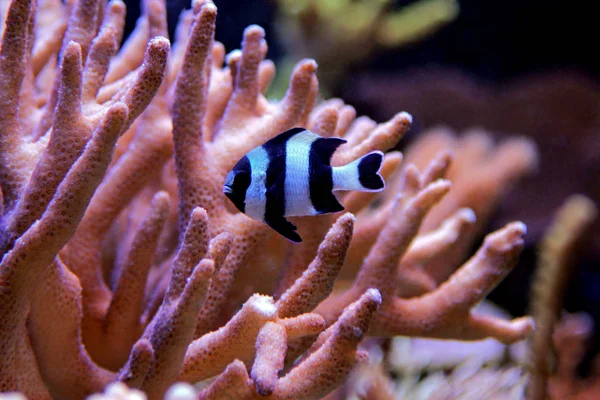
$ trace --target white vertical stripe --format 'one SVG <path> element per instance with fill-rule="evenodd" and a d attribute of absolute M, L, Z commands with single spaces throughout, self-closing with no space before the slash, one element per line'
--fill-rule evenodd
<path fill-rule="evenodd" d="M 245 213 L 252 218 L 262 221 L 264 220 L 266 201 L 266 173 L 269 162 L 269 158 L 265 149 L 261 145 L 251 151 L 246 155 L 249 160 L 251 168 L 251 183 L 246 192 L 245 205 Z"/>
<path fill-rule="evenodd" d="M 361 191 L 365 189 L 359 181 L 358 166 L 361 159 L 359 159 L 344 166 L 332 168 L 333 190 L 357 190 Z"/>
<path fill-rule="evenodd" d="M 311 146 L 314 141 L 320 137 L 309 131 L 305 131 L 295 135 L 286 142 L 286 164 L 285 197 L 286 201 L 285 208 L 285 216 L 298 216 L 313 215 L 317 214 L 310 200 L 309 171 L 309 155 Z"/>

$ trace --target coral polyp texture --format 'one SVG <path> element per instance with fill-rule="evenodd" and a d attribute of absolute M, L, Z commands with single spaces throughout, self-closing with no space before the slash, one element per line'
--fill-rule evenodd
<path fill-rule="evenodd" d="M 324 137 L 339 136 L 348 140 L 334 155 L 332 165 L 343 165 L 375 150 L 389 151 L 410 127 L 412 117 L 403 111 L 381 125 L 355 114 L 354 109 L 337 99 L 318 102 L 317 63 L 302 59 L 291 74 L 288 91 L 280 101 L 269 102 L 263 95 L 276 71 L 266 56 L 264 32 L 258 25 L 246 28 L 241 48 L 228 54 L 214 36 L 217 9 L 211 1 L 196 1 L 182 14 L 172 50 L 167 35 L 165 1 L 147 0 L 136 28 L 120 49 L 126 8 L 122 1 L 17 0 L 1 4 L 5 20 L 0 59 L 0 250 L 0 392 L 19 392 L 31 399 L 78 399 L 105 391 L 105 396 L 159 399 L 186 393 L 208 399 L 319 399 L 342 385 L 353 368 L 369 359 L 361 344 L 366 336 L 389 337 L 397 335 L 469 340 L 491 337 L 508 344 L 526 338 L 535 325 L 530 317 L 505 320 L 471 310 L 512 270 L 523 245 L 524 225 L 516 221 L 489 235 L 471 259 L 464 251 L 508 187 L 535 165 L 535 148 L 521 138 L 494 146 L 484 133 L 460 139 L 433 132 L 407 153 L 408 164 L 397 151 L 385 154 L 382 171 L 389 184 L 383 196 L 367 193 L 348 193 L 339 197 L 348 212 L 293 219 L 305 242 L 295 245 L 278 236 L 265 225 L 236 212 L 221 191 L 226 174 L 245 153 L 285 130 L 301 125 Z M 203 383 L 196 389 L 172 385 L 176 382 Z"/>

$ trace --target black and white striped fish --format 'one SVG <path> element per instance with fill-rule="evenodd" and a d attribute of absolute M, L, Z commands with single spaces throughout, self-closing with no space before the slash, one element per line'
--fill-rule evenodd
<path fill-rule="evenodd" d="M 282 133 L 247 153 L 233 168 L 226 177 L 224 193 L 240 211 L 252 218 L 264 222 L 276 231 L 293 242 L 302 242 L 301 238 L 296 231 L 296 227 L 284 217 L 315 215 L 340 211 L 344 209 L 332 192 L 338 190 L 354 190 L 372 192 L 384 190 L 385 184 L 378 172 L 381 166 L 383 153 L 379 151 L 372 152 L 353 162 L 341 167 L 332 167 L 329 163 L 336 148 L 347 141 L 340 138 L 323 138 L 304 128 L 294 128 Z"/>

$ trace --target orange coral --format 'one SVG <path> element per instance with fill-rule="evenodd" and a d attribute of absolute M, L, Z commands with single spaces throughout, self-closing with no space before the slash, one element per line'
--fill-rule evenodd
<path fill-rule="evenodd" d="M 266 48 L 263 29 L 253 25 L 245 31 L 241 50 L 226 55 L 222 45 L 213 41 L 217 8 L 211 1 L 199 0 L 182 16 L 175 46 L 169 56 L 164 1 L 147 0 L 135 31 L 119 51 L 125 8 L 121 1 L 82 0 L 65 4 L 50 0 L 21 0 L 10 3 L 0 57 L 0 183 L 2 196 L 0 286 L 0 390 L 24 392 L 29 398 L 83 398 L 117 380 L 144 391 L 150 398 L 161 398 L 176 379 L 191 382 L 215 378 L 199 395 L 203 398 L 320 398 L 339 386 L 353 367 L 367 358 L 358 347 L 364 335 L 387 336 L 399 334 L 466 339 L 492 336 L 508 343 L 525 337 L 534 326 L 528 316 L 510 322 L 474 314 L 470 310 L 513 268 L 526 227 L 517 221 L 488 236 L 478 253 L 447 280 L 430 272 L 428 266 L 453 250 L 474 218 L 473 213 L 484 212 L 507 184 L 490 185 L 495 190 L 477 204 L 459 202 L 487 184 L 481 179 L 454 193 L 444 176 L 452 158 L 444 152 L 420 173 L 412 163 L 405 167 L 378 208 L 368 208 L 374 194 L 341 194 L 349 213 L 295 219 L 305 241 L 295 247 L 274 234 L 264 225 L 228 208 L 221 191 L 225 174 L 242 155 L 285 129 L 301 124 L 324 136 L 345 136 L 349 141 L 334 155 L 334 164 L 345 164 L 371 151 L 391 149 L 409 128 L 412 119 L 405 111 L 379 125 L 363 117 L 357 119 L 353 108 L 336 99 L 315 105 L 317 93 L 316 62 L 303 59 L 292 74 L 287 95 L 280 101 L 270 102 L 262 95 L 274 73 L 273 63 L 264 59 Z M 363 265 L 348 291 L 332 294 L 334 283 L 344 264 Z M 392 177 L 402 158 L 394 151 L 386 155 L 382 174 Z M 411 299 L 397 285 L 408 276 L 416 283 Z M 63 40 L 36 41 L 34 32 L 53 32 L 59 37 Z M 492 164 L 510 182 L 520 173 Z M 437 203 L 447 204 L 431 215 Z M 447 193 L 455 200 L 443 203 Z M 52 64 L 57 55 L 60 68 Z"/>

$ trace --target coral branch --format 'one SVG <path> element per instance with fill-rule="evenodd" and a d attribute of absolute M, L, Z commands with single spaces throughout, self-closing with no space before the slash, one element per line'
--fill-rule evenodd
<path fill-rule="evenodd" d="M 329 335 L 328 339 L 316 350 L 278 381 L 277 388 L 274 394 L 277 398 L 295 398 L 300 399 L 322 397 L 334 388 L 356 364 L 365 359 L 357 352 L 356 347 L 369 328 L 370 323 L 381 302 L 381 297 L 378 291 L 374 289 L 369 289 L 357 301 L 346 308 L 336 323 L 326 331 L 321 335 Z"/>
<path fill-rule="evenodd" d="M 254 112 L 257 102 L 257 97 L 259 93 L 258 74 L 259 65 L 266 55 L 266 43 L 264 39 L 265 32 L 260 26 L 253 25 L 245 29 L 240 62 L 235 79 L 235 88 L 228 106 L 227 113 L 238 113 L 246 111 Z"/>
<path fill-rule="evenodd" d="M 60 56 L 64 58 L 64 53 L 71 42 L 77 43 L 81 48 L 82 60 L 86 60 L 90 46 L 96 34 L 96 29 L 99 18 L 100 2 L 97 0 L 83 0 L 74 4 L 72 8 L 67 30 L 66 29 Z M 60 78 L 57 76 L 55 80 L 47 103 L 45 107 L 44 112 L 34 133 L 34 137 L 38 138 L 43 136 L 50 128 L 52 124 L 55 108 L 59 95 Z"/>
<path fill-rule="evenodd" d="M 41 374 L 50 392 L 55 396 L 67 399 L 77 399 L 95 392 L 102 390 L 104 386 L 114 379 L 114 374 L 97 366 L 88 355 L 82 342 L 80 334 L 82 317 L 81 302 L 81 288 L 76 276 L 72 273 L 57 259 L 45 270 L 42 278 L 43 282 L 43 290 L 36 290 L 31 302 L 31 309 L 27 326 L 31 339 L 31 344 L 36 356 Z M 61 349 L 57 356 L 55 349 Z M 66 314 L 72 317 L 65 318 Z"/>
<path fill-rule="evenodd" d="M 140 322 L 141 320 L 142 304 L 147 275 L 152 263 L 160 234 L 166 221 L 169 204 L 169 196 L 164 192 L 159 192 L 153 198 L 147 215 L 136 232 L 122 268 L 105 318 L 105 327 L 106 335 L 113 343 L 118 342 L 123 344 L 122 349 L 118 354 L 124 354 L 122 358 L 114 361 L 111 367 L 115 369 L 122 365 L 127 358 L 127 353 L 141 332 Z"/>
<path fill-rule="evenodd" d="M 224 398 L 241 399 L 253 399 L 252 385 L 245 366 L 243 362 L 239 360 L 234 360 L 212 384 L 201 392 L 198 397 L 203 400 L 219 400 Z"/>
<path fill-rule="evenodd" d="M 338 219 L 325 238 L 320 246 L 316 257 L 303 274 L 281 297 L 277 302 L 278 313 L 281 318 L 297 316 L 313 309 L 331 293 L 334 282 L 343 263 L 351 239 L 355 219 L 352 214 L 345 214 Z"/>
<path fill-rule="evenodd" d="M 205 208 L 212 219 L 220 211 L 222 202 L 216 201 L 218 194 L 216 183 L 209 181 L 209 177 L 214 174 L 205 160 L 205 148 L 202 138 L 202 121 L 206 106 L 208 86 L 208 79 L 205 72 L 213 42 L 216 13 L 216 8 L 211 2 L 202 7 L 193 24 L 192 29 L 181 69 L 177 77 L 174 100 L 172 108 L 173 124 L 173 136 L 175 155 L 175 164 L 179 185 L 179 231 L 183 232 L 192 208 L 198 206 Z"/>
<path fill-rule="evenodd" d="M 209 240 L 209 227 L 208 216 L 205 210 L 200 208 L 195 208 L 192 212 L 189 221 L 188 226 L 183 237 L 183 241 L 173 262 L 173 274 L 165 298 L 169 301 L 173 301 L 180 296 L 192 271 L 198 263 L 206 254 L 208 250 Z"/>
<path fill-rule="evenodd" d="M 528 395 L 530 399 L 535 400 L 546 398 L 547 385 L 549 370 L 547 349 L 551 348 L 553 335 L 561 313 L 562 306 L 561 302 L 570 277 L 573 252 L 578 242 L 582 240 L 583 235 L 597 216 L 596 206 L 586 197 L 579 195 L 575 195 L 567 199 L 558 211 L 555 220 L 547 232 L 541 245 L 539 259 L 532 290 L 531 312 L 536 322 L 536 332 L 532 335 L 531 352 L 531 379 L 528 386 Z M 567 360 L 561 360 L 562 364 Z"/>
<path fill-rule="evenodd" d="M 0 248 L 4 252 L 12 247 L 15 240 L 25 232 L 35 220 L 39 219 L 50 201 L 54 192 L 67 173 L 69 169 L 83 150 L 86 143 L 91 135 L 93 127 L 86 123 L 83 119 L 81 108 L 81 50 L 78 44 L 70 42 L 64 53 L 61 74 L 61 85 L 53 124 L 54 126 L 49 142 L 38 163 L 18 203 L 10 216 Z"/>
<path fill-rule="evenodd" d="M 116 27 L 111 24 L 103 27 L 99 34 L 94 40 L 91 47 L 89 56 L 86 62 L 83 80 L 85 84 L 83 88 L 83 98 L 89 102 L 95 100 L 103 84 L 109 65 L 111 59 L 117 51 L 118 46 L 117 39 L 118 32 Z"/>
<path fill-rule="evenodd" d="M 217 271 L 211 281 L 208 291 L 207 297 L 199 314 L 196 328 L 194 338 L 197 338 L 213 329 L 216 329 L 217 318 L 223 307 L 226 303 L 228 294 L 235 277 L 235 273 L 237 269 L 235 264 L 225 263 L 225 260 L 228 255 L 233 242 L 233 236 L 226 232 L 224 232 L 212 239 L 209 246 L 208 254 L 208 258 L 214 260 Z"/>
<path fill-rule="evenodd" d="M 25 373 L 14 368 L 17 347 L 11 332 L 5 329 L 14 326 L 19 326 L 25 318 L 26 308 L 25 300 L 29 297 L 33 285 L 39 281 L 41 272 L 50 264 L 55 256 L 73 234 L 95 189 L 98 185 L 109 163 L 113 148 L 127 115 L 127 109 L 125 105 L 118 103 L 109 110 L 104 120 L 96 130 L 81 156 L 74 164 L 57 190 L 41 219 L 25 232 L 10 252 L 5 255 L 0 264 L 0 279 L 3 283 L 3 290 L 0 294 L 0 307 L 7 322 L 0 331 L 0 342 L 9 346 L 0 363 L 0 387 L 16 387 L 18 373 Z M 14 290 L 18 295 L 10 295 Z M 76 191 L 77 197 L 73 196 Z"/>
<path fill-rule="evenodd" d="M 0 121 L 0 180 L 3 194 L 4 208 L 11 209 L 15 204 L 22 187 L 25 183 L 31 170 L 27 165 L 27 159 L 21 146 L 22 142 L 18 123 L 19 95 L 26 71 L 26 57 L 27 41 L 26 36 L 27 24 L 32 15 L 34 2 L 25 0 L 11 3 L 6 21 L 6 27 L 2 40 L 2 46 L 0 50 L 0 70 L 4 73 L 0 74 L 0 105 L 3 111 Z"/>
<path fill-rule="evenodd" d="M 269 321 L 260 331 L 257 337 L 256 344 L 256 354 L 250 376 L 253 381 L 257 392 L 262 396 L 268 396 L 273 393 L 276 387 L 279 372 L 283 370 L 285 354 L 287 347 L 287 337 L 286 330 L 283 326 Z"/>
<path fill-rule="evenodd" d="M 277 310 L 271 298 L 267 296 L 253 295 L 243 306 L 241 310 L 222 328 L 204 335 L 190 344 L 187 350 L 183 367 L 180 374 L 180 379 L 191 382 L 198 381 L 216 375 L 221 371 L 231 362 L 237 358 L 249 362 L 254 354 L 254 345 L 256 337 L 264 324 L 270 321 L 275 321 Z"/>
<path fill-rule="evenodd" d="M 141 387 L 154 361 L 154 352 L 151 344 L 148 339 L 141 339 L 136 342 L 131 351 L 130 357 L 128 361 L 117 376 L 118 380 L 125 383 L 130 387 L 137 388 Z"/>
<path fill-rule="evenodd" d="M 315 345 L 315 350 L 284 376 L 277 379 L 276 372 L 283 364 L 284 348 L 279 345 L 285 337 L 284 332 L 273 323 L 267 323 L 262 330 L 257 341 L 258 353 L 252 368 L 252 379 L 248 378 L 248 373 L 243 363 L 238 360 L 233 361 L 213 384 L 200 393 L 200 398 L 215 398 L 219 394 L 233 395 L 238 399 L 257 399 L 270 394 L 272 399 L 305 399 L 320 398 L 332 390 L 343 380 L 345 376 L 357 363 L 365 361 L 365 355 L 357 351 L 356 347 L 368 329 L 369 324 L 381 301 L 381 297 L 377 290 L 371 289 L 362 295 L 359 300 L 348 307 L 337 322 L 325 332 L 320 335 Z M 262 335 L 270 332 L 278 337 L 273 341 L 265 342 Z"/>
<path fill-rule="evenodd" d="M 417 236 L 404 257 L 402 258 L 400 268 L 405 265 L 422 265 L 426 263 L 443 252 L 445 248 L 453 244 L 459 237 L 464 226 L 474 223 L 476 219 L 474 212 L 468 208 L 459 209 L 459 210 L 447 219 L 435 230 L 422 235 Z"/>
<path fill-rule="evenodd" d="M 57 55 L 61 47 L 64 35 L 67 28 L 67 9 L 61 2 L 47 1 L 40 1 L 37 6 L 36 25 L 36 39 L 32 50 L 31 61 L 32 74 L 37 77 L 53 56 Z M 53 80 L 49 80 L 50 85 Z"/>
<path fill-rule="evenodd" d="M 147 328 L 142 337 L 148 339 L 152 346 L 154 353 L 152 366 L 146 375 L 142 388 L 148 393 L 152 394 L 154 398 L 161 398 L 168 387 L 178 375 L 188 343 L 191 341 L 195 326 L 195 318 L 201 306 L 207 291 L 209 280 L 214 271 L 214 264 L 213 260 L 203 259 L 191 273 L 178 299 L 166 299 L 154 318 Z"/>
<path fill-rule="evenodd" d="M 142 62 L 144 55 L 142 51 L 149 38 L 149 24 L 146 14 L 138 19 L 137 23 L 135 28 L 117 56 L 111 61 L 109 70 L 107 73 L 105 81 L 106 84 L 112 84 L 125 76 L 131 71 L 136 69 Z"/>
<path fill-rule="evenodd" d="M 396 278 L 398 283 L 397 294 L 404 298 L 423 294 L 432 290 L 438 285 L 434 278 L 427 274 L 424 268 L 427 264 L 441 260 L 449 253 L 453 252 L 457 242 L 468 228 L 475 222 L 476 218 L 472 210 L 466 208 L 459 210 L 453 215 L 444 221 L 436 230 L 417 236 L 409 248 L 406 254 L 402 257 L 398 266 L 398 273 Z"/>
<path fill-rule="evenodd" d="M 512 269 L 523 246 L 522 236 L 526 227 L 521 223 L 511 223 L 501 230 L 487 236 L 485 242 L 477 253 L 446 282 L 433 292 L 414 299 L 396 299 L 387 307 L 382 308 L 373 327 L 374 334 L 387 335 L 393 332 L 404 335 L 462 339 L 473 340 L 491 336 L 503 342 L 511 343 L 524 338 L 533 330 L 533 320 L 528 317 L 507 322 L 484 316 L 471 314 L 471 308 L 482 300 Z"/>
<path fill-rule="evenodd" d="M 115 96 L 115 100 L 124 102 L 128 106 L 131 111 L 126 127 L 129 127 L 132 123 L 148 105 L 158 90 L 161 85 L 165 72 L 170 45 L 168 40 L 162 37 L 156 37 L 149 42 L 146 51 L 143 62 L 132 85 L 126 85 L 125 93 L 121 96 Z"/>
<path fill-rule="evenodd" d="M 405 112 L 401 112 L 388 122 L 379 126 L 372 131 L 365 140 L 350 147 L 348 143 L 341 146 L 339 150 L 334 155 L 332 161 L 332 165 L 344 165 L 359 158 L 368 153 L 375 150 L 384 151 L 394 147 L 408 130 L 412 122 L 412 116 Z"/>
<path fill-rule="evenodd" d="M 412 198 L 405 199 L 400 196 L 396 199 L 396 204 L 391 213 L 394 217 L 389 220 L 379 235 L 377 241 L 364 261 L 363 266 L 356 280 L 360 290 L 371 287 L 378 287 L 384 297 L 393 292 L 390 270 L 394 268 L 400 258 L 408 248 L 412 240 L 418 231 L 421 222 L 431 207 L 437 203 L 450 189 L 450 182 L 442 180 L 438 180 L 425 187 Z"/>

